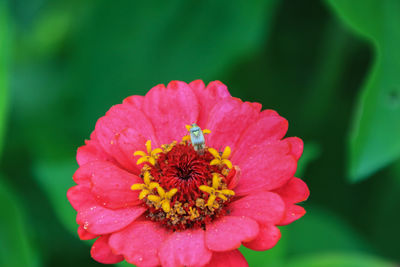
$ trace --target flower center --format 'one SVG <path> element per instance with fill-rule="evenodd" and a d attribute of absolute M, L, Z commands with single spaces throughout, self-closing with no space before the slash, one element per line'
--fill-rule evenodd
<path fill-rule="evenodd" d="M 154 221 L 157 221 L 174 230 L 182 230 L 195 227 L 203 227 L 216 218 L 226 213 L 226 205 L 234 194 L 232 190 L 228 189 L 228 185 L 236 172 L 228 158 L 231 152 L 229 146 L 221 153 L 214 149 L 206 147 L 203 134 L 210 133 L 210 130 L 202 130 L 195 124 L 186 127 L 191 135 L 184 136 L 180 144 L 176 141 L 156 149 L 152 150 L 150 141 L 146 142 L 147 153 L 143 151 L 138 151 L 133 155 L 140 156 L 136 164 L 143 164 L 140 176 L 143 180 L 143 184 L 132 184 L 132 190 L 141 190 L 139 197 L 148 208 L 147 217 Z"/>

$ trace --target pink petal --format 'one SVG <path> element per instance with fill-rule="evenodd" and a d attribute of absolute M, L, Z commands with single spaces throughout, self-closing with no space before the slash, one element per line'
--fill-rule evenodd
<path fill-rule="evenodd" d="M 120 255 L 115 255 L 111 250 L 108 244 L 109 235 L 106 236 L 102 236 L 97 239 L 94 243 L 91 249 L 91 255 L 93 259 L 101 263 L 106 264 L 114 264 L 119 262 L 123 260 L 124 258 Z"/>
<path fill-rule="evenodd" d="M 158 252 L 161 245 L 168 235 L 167 230 L 159 224 L 148 221 L 139 221 L 133 223 L 121 231 L 111 235 L 109 243 L 112 249 L 125 257 L 127 262 L 140 266 L 157 266 L 161 264 L 158 257 Z"/>
<path fill-rule="evenodd" d="M 289 144 L 284 141 L 276 141 L 271 143 L 268 141 L 260 145 L 255 145 L 248 148 L 247 155 L 240 163 L 233 162 L 241 168 L 242 175 L 239 184 L 235 189 L 236 195 L 245 195 L 250 192 L 263 189 L 266 190 L 273 190 L 282 186 L 295 174 L 297 166 L 297 161 L 291 153 Z"/>
<path fill-rule="evenodd" d="M 91 174 L 90 169 L 82 167 L 86 164 L 83 164 L 81 168 L 80 166 L 75 172 L 73 175 L 73 179 L 75 183 L 80 184 L 86 184 L 89 186 L 91 186 Z"/>
<path fill-rule="evenodd" d="M 183 266 L 202 266 L 206 264 L 210 261 L 212 255 L 211 251 L 208 250 L 205 245 L 204 231 L 202 229 L 193 230 L 179 231 L 175 232 L 169 236 L 167 240 L 162 244 L 159 254 L 159 256 L 162 266 L 168 267 Z"/>
<path fill-rule="evenodd" d="M 246 242 L 250 241 L 256 237 L 259 231 L 259 227 L 256 221 L 246 217 L 225 216 L 207 226 L 206 233 L 206 244 L 209 249 L 215 251 L 225 251 L 234 249 L 238 248 L 241 244 L 241 242 Z"/>
<path fill-rule="evenodd" d="M 296 203 L 304 201 L 309 197 L 309 190 L 305 182 L 298 178 L 294 177 L 288 181 L 285 185 L 274 191 L 279 194 L 286 203 Z"/>
<path fill-rule="evenodd" d="M 210 261 L 205 267 L 227 267 L 225 266 L 234 267 L 248 267 L 248 264 L 244 256 L 243 256 L 239 250 L 236 249 L 234 250 L 223 252 L 214 252 Z"/>
<path fill-rule="evenodd" d="M 264 116 L 279 116 L 279 115 L 275 110 L 267 109 L 265 110 L 263 110 L 261 115 Z"/>
<path fill-rule="evenodd" d="M 243 244 L 244 246 L 253 250 L 260 251 L 262 251 L 270 249 L 276 245 L 276 244 L 279 240 L 281 236 L 281 234 L 279 230 L 276 226 L 269 224 L 265 225 L 261 225 L 260 227 L 260 231 L 257 237 L 253 240 L 249 242 Z"/>
<path fill-rule="evenodd" d="M 154 134 L 154 129 L 150 121 L 146 117 L 141 110 L 130 104 L 127 103 L 114 106 L 107 112 L 106 116 L 99 119 L 96 125 L 96 135 L 103 149 L 126 169 L 134 173 L 139 173 L 140 169 L 136 164 L 136 159 L 133 155 L 134 151 L 142 149 L 146 140 L 151 140 L 155 143 L 157 143 Z M 130 140 L 120 141 L 121 136 L 125 135 L 128 130 Z M 128 150 L 124 143 L 131 143 Z"/>
<path fill-rule="evenodd" d="M 205 85 L 203 81 L 199 79 L 200 80 L 195 80 L 189 83 L 189 85 L 195 93 L 197 95 L 198 92 L 196 91 L 203 91 L 205 89 Z"/>
<path fill-rule="evenodd" d="M 202 80 L 196 80 L 189 84 L 193 90 L 199 102 L 199 108 L 200 112 L 197 124 L 204 128 L 206 127 L 206 123 L 208 119 L 210 111 L 212 110 L 216 103 L 217 103 L 221 100 L 231 97 L 229 92 L 227 88 L 224 84 L 219 81 L 210 82 L 206 88 Z"/>
<path fill-rule="evenodd" d="M 78 224 L 83 224 L 89 232 L 100 235 L 101 234 L 111 233 L 119 230 L 127 226 L 142 214 L 146 209 L 141 207 L 131 207 L 123 209 L 113 210 L 106 209 L 98 206 L 93 207 L 85 210 L 79 211 L 78 210 L 77 221 Z"/>
<path fill-rule="evenodd" d="M 136 163 L 140 156 L 134 156 L 135 151 L 146 151 L 147 154 L 145 144 L 147 140 L 151 140 L 153 149 L 157 148 L 157 141 L 155 137 L 149 136 L 144 135 L 140 133 L 140 130 L 131 128 L 127 128 L 120 132 L 115 141 L 114 145 L 118 146 L 125 155 L 130 158 L 135 166 L 135 174 L 139 174 L 138 170 L 143 166 L 137 166 Z"/>
<path fill-rule="evenodd" d="M 86 208 L 90 205 L 93 199 L 93 196 L 90 189 L 90 185 L 88 184 L 80 184 L 78 185 L 70 188 L 67 192 L 67 197 L 69 201 L 73 208 L 77 211 L 81 209 Z"/>
<path fill-rule="evenodd" d="M 249 102 L 249 103 L 257 112 L 261 112 L 262 106 L 262 104 L 257 102 Z"/>
<path fill-rule="evenodd" d="M 290 144 L 290 149 L 293 156 L 295 156 L 296 160 L 299 160 L 303 152 L 304 143 L 303 142 L 300 138 L 296 137 L 289 137 L 283 140 L 287 142 Z"/>
<path fill-rule="evenodd" d="M 127 226 L 142 214 L 146 209 L 142 207 L 136 206 L 120 209 L 113 210 L 105 208 L 98 204 L 90 189 L 87 185 L 78 185 L 68 189 L 67 196 L 71 204 L 78 212 L 76 220 L 79 225 L 83 225 L 84 229 L 93 234 L 98 235 L 111 233 L 119 230 Z"/>
<path fill-rule="evenodd" d="M 309 194 L 309 190 L 307 186 L 301 179 L 295 177 L 291 179 L 284 186 L 274 191 L 279 194 L 285 202 L 286 208 L 285 214 L 282 220 L 278 225 L 286 225 L 298 219 L 304 215 L 306 211 L 301 207 L 294 204 L 296 203 L 304 201 L 308 198 Z"/>
<path fill-rule="evenodd" d="M 119 137 L 122 130 L 126 130 L 128 128 L 121 128 L 123 129 L 115 128 L 118 126 L 112 126 L 120 122 L 112 122 L 116 120 L 111 117 L 104 116 L 97 121 L 96 127 L 96 131 L 99 137 L 99 141 L 106 152 L 116 161 L 124 168 L 129 171 L 135 173 L 139 173 L 140 169 L 136 164 L 133 158 L 133 155 L 129 156 L 125 153 L 117 143 Z"/>
<path fill-rule="evenodd" d="M 300 218 L 305 215 L 306 212 L 304 208 L 300 206 L 296 205 L 291 205 L 287 207 L 285 214 L 282 220 L 278 225 L 283 226 L 283 225 L 287 225 Z"/>
<path fill-rule="evenodd" d="M 131 104 L 137 108 L 138 109 L 142 109 L 143 104 L 144 100 L 144 96 L 137 95 L 133 95 L 128 97 L 123 100 L 123 103 L 127 103 Z"/>
<path fill-rule="evenodd" d="M 148 117 L 150 118 L 153 124 L 160 143 L 158 144 L 168 144 L 175 140 L 180 141 L 183 136 L 187 135 L 187 131 L 185 125 L 193 123 L 197 121 L 199 112 L 199 107 L 197 99 L 190 86 L 183 82 L 177 81 L 171 81 L 166 88 L 163 84 L 152 88 L 146 95 L 143 105 L 143 109 Z"/>
<path fill-rule="evenodd" d="M 211 130 L 211 132 L 208 136 L 208 146 L 221 151 L 227 146 L 231 147 L 232 151 L 236 150 L 237 143 L 243 132 L 255 121 L 258 116 L 258 112 L 248 103 L 244 103 L 234 98 L 219 101 L 210 112 L 206 126 L 206 128 Z"/>
<path fill-rule="evenodd" d="M 81 240 L 88 240 L 96 238 L 99 235 L 95 235 L 90 233 L 84 229 L 82 225 L 81 224 L 78 228 L 78 235 Z"/>
<path fill-rule="evenodd" d="M 286 133 L 288 128 L 288 124 L 287 120 L 282 117 L 271 112 L 267 112 L 263 111 L 259 116 L 257 121 L 248 127 L 240 139 L 238 147 L 232 152 L 232 160 L 235 162 L 241 162 L 247 155 L 246 151 L 250 147 L 264 143 L 267 141 L 279 140 L 284 137 Z"/>
<path fill-rule="evenodd" d="M 229 205 L 230 215 L 239 217 L 242 216 L 248 217 L 262 224 L 276 224 L 281 221 L 285 211 L 285 205 L 283 201 L 279 195 L 271 192 L 261 191 L 262 192 L 253 193 L 233 202 Z"/>
<path fill-rule="evenodd" d="M 100 145 L 98 141 L 96 140 L 87 140 L 85 145 L 78 148 L 77 152 L 77 156 L 76 156 L 79 166 L 81 166 L 87 163 L 87 162 L 100 160 L 103 161 L 113 161 L 112 157 L 107 154 Z"/>
<path fill-rule="evenodd" d="M 129 188 L 136 183 L 143 183 L 143 180 L 137 176 L 123 170 L 111 163 L 98 161 L 89 163 L 81 167 L 81 169 L 86 169 L 86 172 L 91 180 L 92 184 L 92 192 L 99 203 L 108 208 L 115 209 L 138 204 L 140 201 L 138 198 L 139 190 L 134 191 Z"/>

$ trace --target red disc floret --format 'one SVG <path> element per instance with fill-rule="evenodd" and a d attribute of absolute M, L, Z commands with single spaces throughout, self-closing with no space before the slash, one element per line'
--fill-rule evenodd
<path fill-rule="evenodd" d="M 213 172 L 219 172 L 219 169 L 215 166 L 211 166 L 210 161 L 214 158 L 207 150 L 202 154 L 197 153 L 193 148 L 193 146 L 185 144 L 178 144 L 167 153 L 161 153 L 157 161 L 158 165 L 152 168 L 151 173 L 154 178 L 154 181 L 159 183 L 164 188 L 168 190 L 173 188 L 177 188 L 176 200 L 186 202 L 191 202 L 196 200 L 203 193 L 199 190 L 199 186 L 207 183 L 211 178 Z"/>
<path fill-rule="evenodd" d="M 206 149 L 199 152 L 194 149 L 190 142 L 184 141 L 178 144 L 174 143 L 170 145 L 171 149 L 165 150 L 157 155 L 156 164 L 144 167 L 142 171 L 150 173 L 153 182 L 158 183 L 166 192 L 173 189 L 177 189 L 176 193 L 170 200 L 171 212 L 167 213 L 158 207 L 155 207 L 151 201 L 145 200 L 148 210 L 147 217 L 154 221 L 157 221 L 174 230 L 184 230 L 186 229 L 204 227 L 216 218 L 226 214 L 224 207 L 228 200 L 216 199 L 214 208 L 206 205 L 209 195 L 199 189 L 203 185 L 212 186 L 212 178 L 214 173 L 220 175 L 221 183 L 226 185 L 226 178 L 222 173 L 223 168 L 219 166 L 209 164 L 215 157 Z"/>

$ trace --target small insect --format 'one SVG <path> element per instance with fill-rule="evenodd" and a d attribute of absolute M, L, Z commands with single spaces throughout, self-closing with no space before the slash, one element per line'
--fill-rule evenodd
<path fill-rule="evenodd" d="M 205 140 L 202 129 L 195 123 L 191 124 L 190 133 L 191 142 L 196 152 L 202 153 L 204 152 L 205 144 Z"/>

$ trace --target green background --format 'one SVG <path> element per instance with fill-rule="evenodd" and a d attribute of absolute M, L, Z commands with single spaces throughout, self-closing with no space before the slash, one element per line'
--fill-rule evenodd
<path fill-rule="evenodd" d="M 90 241 L 79 241 L 76 233 L 75 212 L 66 200 L 66 190 L 74 184 L 71 177 L 77 166 L 75 159 L 76 149 L 88 138 L 97 121 L 110 107 L 129 95 L 144 94 L 154 85 L 175 80 L 191 81 L 195 79 L 219 80 L 227 84 L 232 94 L 245 100 L 261 102 L 264 108 L 274 109 L 290 121 L 288 136 L 299 136 L 305 141 L 305 148 L 297 174 L 309 185 L 311 196 L 304 206 L 308 212 L 301 220 L 282 228 L 282 237 L 278 245 L 269 251 L 259 252 L 241 249 L 251 266 L 331 266 L 358 267 L 393 266 L 400 261 L 400 38 L 400 0 L 351 0 L 311 1 L 278 0 L 230 1 L 226 0 L 190 1 L 186 0 L 140 1 L 17 0 L 11 1 L 0 0 L 0 266 L 102 266 L 90 258 Z"/>

